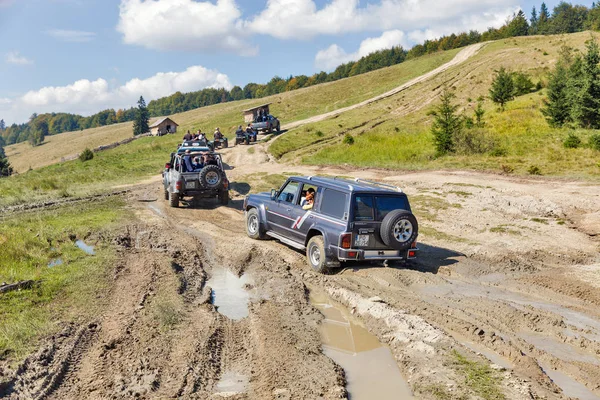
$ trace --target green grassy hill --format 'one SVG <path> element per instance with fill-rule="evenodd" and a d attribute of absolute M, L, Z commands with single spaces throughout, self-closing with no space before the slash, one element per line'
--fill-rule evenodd
<path fill-rule="evenodd" d="M 545 96 L 545 90 L 519 97 L 509 103 L 503 113 L 487 98 L 485 102 L 485 133 L 495 144 L 495 151 L 479 154 L 458 154 L 436 158 L 433 138 L 430 132 L 431 117 L 426 114 L 439 100 L 439 95 L 444 85 L 455 88 L 456 100 L 465 114 L 472 116 L 477 98 L 489 96 L 489 90 L 495 71 L 502 66 L 512 71 L 528 72 L 534 82 L 543 81 L 556 62 L 560 48 L 565 45 L 581 51 L 592 34 L 587 31 L 578 34 L 513 38 L 489 43 L 474 57 L 426 82 L 414 86 L 398 95 L 365 107 L 347 112 L 337 118 L 301 127 L 291 131 L 272 143 L 268 151 L 284 160 L 321 165 L 349 165 L 398 169 L 473 169 L 509 173 L 528 174 L 533 165 L 542 175 L 572 176 L 594 178 L 600 176 L 600 153 L 589 148 L 565 149 L 562 142 L 570 132 L 575 132 L 585 145 L 593 131 L 585 130 L 553 129 L 548 126 L 540 110 Z M 348 134 L 353 136 L 354 145 L 343 144 L 343 138 Z"/>
<path fill-rule="evenodd" d="M 188 130 L 195 132 L 199 128 L 211 134 L 217 126 L 225 133 L 232 137 L 237 126 L 243 123 L 242 110 L 253 106 L 271 102 L 271 112 L 280 118 L 283 124 L 317 115 L 355 104 L 390 90 L 451 60 L 459 49 L 425 56 L 390 67 L 332 82 L 258 99 L 231 102 L 204 107 L 173 115 L 172 119 L 180 125 L 179 129 L 181 134 L 176 135 L 178 139 Z M 103 144 L 109 144 L 132 136 L 132 123 L 128 122 L 103 127 L 48 136 L 42 146 L 33 148 L 26 142 L 5 147 L 7 157 L 17 172 L 22 172 L 60 162 L 61 158 L 77 154 L 87 147 L 93 148 Z"/>

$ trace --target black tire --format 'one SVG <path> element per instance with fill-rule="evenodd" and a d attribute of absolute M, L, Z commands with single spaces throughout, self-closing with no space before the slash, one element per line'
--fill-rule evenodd
<path fill-rule="evenodd" d="M 168 202 L 169 198 L 169 193 L 167 189 L 165 189 L 164 192 L 165 200 L 167 200 Z"/>
<path fill-rule="evenodd" d="M 201 171 L 199 176 L 200 184 L 203 188 L 211 189 L 215 189 L 220 187 L 222 183 L 223 179 L 223 173 L 217 165 L 206 165 Z"/>
<path fill-rule="evenodd" d="M 179 197 L 179 193 L 173 193 L 169 192 L 169 202 L 170 206 L 175 208 L 179 207 L 179 203 L 180 199 Z"/>
<path fill-rule="evenodd" d="M 281 128 L 280 129 L 280 124 L 279 122 L 276 129 L 278 133 L 280 132 Z"/>
<path fill-rule="evenodd" d="M 229 201 L 229 193 L 227 190 L 223 190 L 225 191 L 220 192 L 219 196 L 219 200 L 222 205 L 228 205 Z"/>
<path fill-rule="evenodd" d="M 397 250 L 406 250 L 410 248 L 413 242 L 417 239 L 418 233 L 418 224 L 414 215 L 410 212 L 406 210 L 396 210 L 387 214 L 383 220 L 380 229 L 380 234 L 383 242 L 388 246 Z"/>
<path fill-rule="evenodd" d="M 267 130 L 267 133 L 270 133 L 268 134 L 272 133 L 273 129 L 272 130 L 272 126 L 270 123 Z"/>
<path fill-rule="evenodd" d="M 226 138 L 223 142 L 223 146 L 224 148 L 228 148 L 228 141 Z"/>
<path fill-rule="evenodd" d="M 323 237 L 319 235 L 312 237 L 309 241 L 306 250 L 306 254 L 308 265 L 315 271 L 321 273 L 326 273 L 328 270 L 326 260 L 326 256 L 324 242 Z"/>
<path fill-rule="evenodd" d="M 261 227 L 259 214 L 256 208 L 251 208 L 246 214 L 246 232 L 249 237 L 256 240 L 261 240 L 266 239 L 266 235 Z"/>

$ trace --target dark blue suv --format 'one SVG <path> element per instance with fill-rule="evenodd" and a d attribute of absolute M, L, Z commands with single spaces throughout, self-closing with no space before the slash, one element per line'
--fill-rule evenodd
<path fill-rule="evenodd" d="M 247 235 L 254 239 L 275 238 L 292 247 L 306 251 L 308 263 L 315 271 L 324 272 L 329 267 L 338 267 L 341 261 L 381 261 L 404 260 L 415 258 L 417 250 L 418 223 L 411 210 L 408 198 L 401 190 L 393 186 L 357 179 L 310 177 L 290 177 L 279 190 L 247 196 L 244 202 Z"/>

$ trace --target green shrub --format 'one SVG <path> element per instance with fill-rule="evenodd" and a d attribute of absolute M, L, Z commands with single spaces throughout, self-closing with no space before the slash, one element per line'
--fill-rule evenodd
<path fill-rule="evenodd" d="M 538 166 L 535 165 L 531 165 L 527 170 L 530 175 L 542 175 L 541 170 Z"/>
<path fill-rule="evenodd" d="M 590 136 L 589 141 L 589 147 L 596 150 L 600 151 L 600 134 L 594 134 Z"/>
<path fill-rule="evenodd" d="M 349 145 L 353 145 L 355 141 L 353 136 L 347 133 L 344 137 L 343 139 L 343 143 Z"/>
<path fill-rule="evenodd" d="M 318 137 L 323 137 L 324 135 L 324 133 L 320 130 L 319 130 L 315 132 L 315 135 Z"/>
<path fill-rule="evenodd" d="M 518 96 L 530 93 L 534 90 L 534 85 L 530 78 L 526 73 L 522 72 L 513 72 L 512 76 L 514 84 L 515 95 Z"/>
<path fill-rule="evenodd" d="M 497 146 L 499 147 L 496 147 L 489 152 L 489 155 L 495 157 L 501 157 L 506 156 L 508 155 L 508 151 L 505 148 L 501 147 Z"/>
<path fill-rule="evenodd" d="M 498 147 L 495 139 L 487 130 L 474 128 L 472 129 L 466 129 L 459 131 L 454 134 L 454 146 L 456 153 L 469 155 L 472 154 L 484 154 L 492 151 Z"/>
<path fill-rule="evenodd" d="M 578 148 L 581 144 L 581 140 L 578 136 L 573 133 L 569 133 L 569 134 L 565 140 L 564 140 L 563 144 L 565 148 Z"/>
<path fill-rule="evenodd" d="M 90 160 L 94 158 L 94 153 L 88 148 L 87 148 L 79 155 L 79 159 L 83 162 Z"/>

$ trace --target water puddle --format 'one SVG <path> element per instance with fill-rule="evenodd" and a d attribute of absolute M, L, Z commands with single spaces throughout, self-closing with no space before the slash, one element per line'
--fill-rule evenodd
<path fill-rule="evenodd" d="M 232 396 L 237 394 L 246 393 L 249 382 L 249 378 L 246 375 L 231 371 L 229 371 L 222 374 L 221 378 L 216 386 L 216 393 L 226 394 Z"/>
<path fill-rule="evenodd" d="M 90 255 L 95 255 L 94 248 L 94 246 L 88 245 L 84 242 L 81 240 L 77 240 L 75 243 L 76 246 L 87 254 Z"/>
<path fill-rule="evenodd" d="M 248 303 L 250 299 L 250 293 L 244 289 L 244 286 L 251 281 L 249 276 L 246 274 L 239 277 L 234 274 L 230 271 L 224 268 L 213 268 L 210 274 L 210 278 L 206 284 L 211 287 L 211 303 L 217 307 L 218 312 L 233 320 L 239 320 L 248 316 Z"/>
<path fill-rule="evenodd" d="M 541 366 L 544 371 L 552 380 L 556 385 L 560 387 L 565 395 L 571 398 L 576 398 L 580 400 L 597 400 L 600 398 L 583 385 L 572 378 L 558 371 L 552 369 L 548 366 L 542 364 Z"/>
<path fill-rule="evenodd" d="M 325 318 L 321 327 L 321 331 L 324 353 L 345 369 L 347 384 L 347 390 L 352 400 L 371 399 L 393 399 L 397 400 L 414 399 L 406 381 L 402 376 L 390 349 L 381 344 L 378 339 L 363 326 L 341 305 L 332 301 L 329 297 L 323 294 L 311 291 L 310 298 L 311 304 L 321 311 Z"/>
<path fill-rule="evenodd" d="M 149 204 L 148 207 L 150 209 L 156 214 L 161 217 L 163 218 L 167 218 L 166 217 L 162 210 L 160 209 L 156 206 L 152 204 Z"/>
<path fill-rule="evenodd" d="M 52 268 L 63 264 L 63 262 L 62 258 L 58 258 L 50 261 L 47 266 L 50 268 Z"/>

